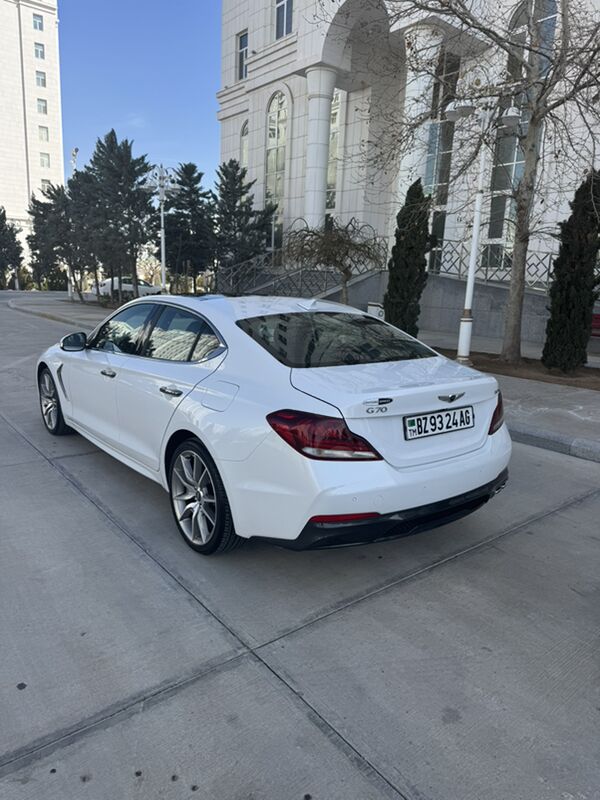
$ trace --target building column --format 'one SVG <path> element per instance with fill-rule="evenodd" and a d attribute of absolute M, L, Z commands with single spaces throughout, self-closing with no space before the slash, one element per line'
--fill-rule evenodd
<path fill-rule="evenodd" d="M 311 67 L 306 72 L 308 95 L 308 112 L 305 189 L 305 219 L 310 228 L 321 227 L 325 224 L 327 175 L 329 156 L 331 117 L 331 107 L 337 76 L 335 70 L 327 67 Z"/>

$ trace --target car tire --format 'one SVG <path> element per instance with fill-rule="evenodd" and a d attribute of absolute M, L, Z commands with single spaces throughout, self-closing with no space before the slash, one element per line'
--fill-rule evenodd
<path fill-rule="evenodd" d="M 63 416 L 58 390 L 49 368 L 45 367 L 39 371 L 38 380 L 38 386 L 41 414 L 47 431 L 54 436 L 62 436 L 72 433 L 72 429 L 67 426 Z"/>
<path fill-rule="evenodd" d="M 230 507 L 223 483 L 214 462 L 206 450 L 196 438 L 190 438 L 177 447 L 171 458 L 169 468 L 169 492 L 173 514 L 180 533 L 190 548 L 204 555 L 210 555 L 229 551 L 240 545 L 244 540 L 235 533 Z"/>

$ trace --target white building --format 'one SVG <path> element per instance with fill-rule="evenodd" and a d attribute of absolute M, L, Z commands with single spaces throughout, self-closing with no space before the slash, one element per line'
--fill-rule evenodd
<path fill-rule="evenodd" d="M 30 197 L 50 182 L 60 184 L 64 179 L 58 33 L 57 0 L 0 0 L 0 205 L 6 209 L 8 219 L 23 229 L 23 240 L 29 229 L 28 207 Z"/>
<path fill-rule="evenodd" d="M 433 230 L 444 247 L 431 256 L 431 268 L 449 272 L 465 261 L 477 175 L 476 165 L 448 189 L 448 176 L 452 160 L 473 129 L 445 120 L 445 111 L 458 85 L 477 74 L 480 56 L 474 57 L 473 38 L 432 17 L 415 24 L 391 25 L 386 0 L 223 0 L 222 43 L 222 89 L 219 93 L 223 160 L 236 159 L 248 168 L 250 178 L 256 180 L 255 199 L 259 207 L 270 197 L 280 208 L 275 240 L 288 225 L 301 217 L 314 227 L 323 223 L 326 213 L 372 225 L 382 236 L 392 237 L 395 218 L 409 183 L 419 176 L 434 199 Z M 506 255 L 511 251 L 511 203 L 508 193 L 524 165 L 515 137 L 505 136 L 489 159 L 482 238 L 481 267 L 500 280 L 508 276 Z M 390 115 L 410 107 L 410 114 L 430 116 L 409 155 L 382 166 L 375 153 L 376 143 L 394 130 Z M 539 229 L 552 230 L 567 211 L 566 204 L 582 175 L 573 171 L 563 182 L 563 194 L 544 198 Z M 531 248 L 533 273 L 547 271 L 552 239 L 534 239 Z M 429 75 L 412 71 L 409 47 L 427 50 L 432 66 Z M 551 0 L 543 0 L 549 15 L 547 29 L 553 37 L 557 13 Z M 488 54 L 481 54 L 490 68 L 510 72 L 504 55 L 495 66 Z M 517 13 L 512 24 L 517 33 L 523 24 Z M 548 160 L 548 181 L 557 167 Z"/>

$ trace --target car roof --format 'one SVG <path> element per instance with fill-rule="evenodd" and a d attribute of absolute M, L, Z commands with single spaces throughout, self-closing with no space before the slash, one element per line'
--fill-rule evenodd
<path fill-rule="evenodd" d="M 167 295 L 153 296 L 152 302 L 177 304 L 205 314 L 210 317 L 225 319 L 233 322 L 240 319 L 268 315 L 298 313 L 312 311 L 334 311 L 360 314 L 364 312 L 354 308 L 330 301 L 305 298 L 262 296 L 229 296 L 212 294 L 197 296 Z M 147 298 L 141 298 L 133 302 L 143 301 L 148 302 Z"/>

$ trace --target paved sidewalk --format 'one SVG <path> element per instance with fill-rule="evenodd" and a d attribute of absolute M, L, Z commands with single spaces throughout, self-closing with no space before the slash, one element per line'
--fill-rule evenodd
<path fill-rule="evenodd" d="M 496 376 L 504 394 L 507 423 L 514 440 L 593 461 L 600 462 L 600 392 L 504 376 Z M 44 294 L 19 294 L 8 302 L 11 307 L 27 313 L 62 322 L 74 328 L 91 331 L 107 314 L 107 310 L 92 303 L 85 305 L 70 301 L 60 293 Z M 421 331 L 419 337 L 433 347 L 453 348 L 456 344 L 454 335 L 445 333 Z M 474 337 L 472 345 L 474 351 L 496 353 L 500 348 L 499 340 Z M 540 356 L 540 348 L 526 343 L 523 348 L 525 356 L 536 358 Z M 589 367 L 600 367 L 600 355 L 591 355 Z M 600 340 L 591 344 L 594 349 L 600 348 Z"/>

